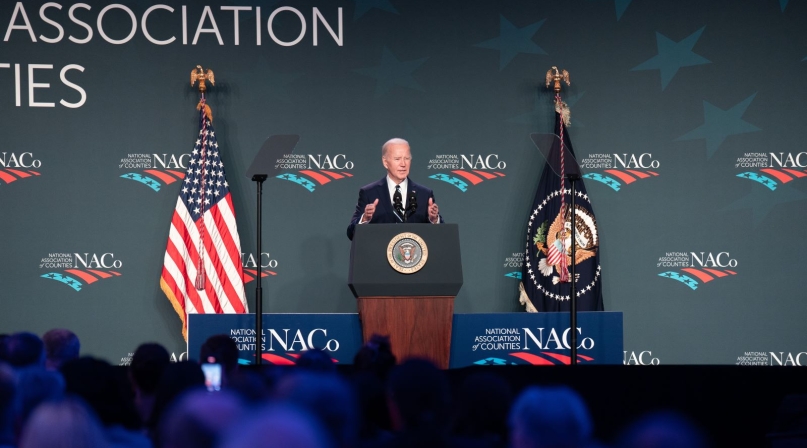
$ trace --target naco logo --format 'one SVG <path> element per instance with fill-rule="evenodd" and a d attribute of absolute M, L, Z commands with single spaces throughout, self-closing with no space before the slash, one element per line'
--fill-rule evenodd
<path fill-rule="evenodd" d="M 332 353 L 338 351 L 340 347 L 339 341 L 334 338 L 329 338 L 327 329 L 316 328 L 309 331 L 286 329 L 268 329 L 268 336 L 266 330 L 262 331 L 262 353 L 261 357 L 264 361 L 277 365 L 294 365 L 302 352 L 315 348 L 321 349 Z M 229 337 L 235 341 L 240 352 L 251 359 L 254 358 L 255 345 L 256 341 L 254 329 L 231 329 Z M 239 364 L 252 364 L 249 360 L 241 358 Z"/>
<path fill-rule="evenodd" d="M 701 283 L 708 283 L 714 280 L 736 275 L 737 271 L 732 270 L 738 266 L 737 260 L 731 257 L 728 252 L 714 253 L 710 252 L 669 252 L 660 258 L 656 266 L 667 268 L 672 267 L 681 268 L 676 271 L 666 271 L 657 275 L 680 282 L 695 291 Z"/>
<path fill-rule="evenodd" d="M 118 269 L 122 268 L 122 261 L 116 258 L 113 253 L 49 253 L 47 257 L 42 258 L 39 265 L 40 269 L 47 269 L 52 271 L 39 276 L 43 278 L 60 282 L 70 287 L 76 291 L 80 291 L 84 285 L 92 284 L 100 280 L 122 276 Z M 53 272 L 52 269 L 59 269 Z"/>
<path fill-rule="evenodd" d="M 528 328 L 514 329 L 508 328 L 487 330 L 485 335 L 476 336 L 472 347 L 473 351 L 519 350 L 508 353 L 508 355 L 518 359 L 518 362 L 509 362 L 509 364 L 554 365 L 570 365 L 571 357 L 564 353 L 571 350 L 571 342 L 570 327 L 560 332 L 555 328 L 538 328 L 534 329 Z M 592 337 L 584 336 L 582 328 L 577 327 L 577 350 L 592 351 L 595 347 L 595 341 Z M 506 365 L 509 361 L 499 358 L 486 358 L 473 363 L 477 365 Z M 594 357 L 577 353 L 577 364 L 590 363 L 595 361 Z"/>
<path fill-rule="evenodd" d="M 429 160 L 427 170 L 433 170 L 448 171 L 430 175 L 429 178 L 449 183 L 464 192 L 468 190 L 469 184 L 475 186 L 485 181 L 496 179 L 506 175 L 502 172 L 507 168 L 507 163 L 499 158 L 499 154 L 470 154 L 452 155 L 440 154 Z"/>
<path fill-rule="evenodd" d="M 769 352 L 770 356 L 770 365 L 772 366 L 776 365 L 783 366 L 807 366 L 807 352 L 800 352 L 796 353 L 788 352 Z"/>
<path fill-rule="evenodd" d="M 299 185 L 311 192 L 315 191 L 316 187 L 338 180 L 354 177 L 350 172 L 354 167 L 354 163 L 346 158 L 346 154 L 337 154 L 333 156 L 320 154 L 287 154 L 276 161 L 275 168 L 285 170 L 295 170 L 291 172 L 285 172 L 275 177 L 279 179 L 290 181 Z"/>
<path fill-rule="evenodd" d="M 189 361 L 188 352 L 186 351 L 184 352 L 180 352 L 177 356 L 177 352 L 171 352 L 169 359 L 170 362 L 174 363 L 178 362 Z M 130 366 L 134 353 L 132 352 L 128 352 L 127 356 L 121 357 L 118 366 Z"/>
<path fill-rule="evenodd" d="M 522 274 L 521 270 L 523 266 L 524 262 L 525 254 L 524 252 L 515 252 L 510 256 L 505 259 L 503 266 L 506 269 L 516 269 L 518 270 L 507 272 L 505 275 L 506 277 L 518 280 L 522 280 Z"/>
<path fill-rule="evenodd" d="M 748 351 L 737 357 L 736 365 L 745 366 L 807 366 L 807 352 L 782 352 L 784 351 L 774 352 Z"/>
<path fill-rule="evenodd" d="M 34 170 L 41 167 L 41 161 L 35 158 L 31 152 L 14 153 L 2 152 L 0 155 L 0 180 L 8 184 L 16 181 L 22 179 L 40 176 L 41 172 Z"/>
<path fill-rule="evenodd" d="M 659 365 L 660 361 L 658 357 L 653 356 L 652 351 L 623 351 L 623 365 Z"/>
<path fill-rule="evenodd" d="M 253 253 L 246 254 L 241 252 L 241 256 L 243 271 L 243 280 L 245 284 L 255 280 L 257 276 L 257 269 L 258 267 L 256 258 Z M 275 269 L 278 265 L 278 261 L 271 258 L 269 252 L 262 252 L 260 257 L 261 263 L 261 278 L 278 275 L 275 271 L 266 269 Z"/>
<path fill-rule="evenodd" d="M 182 154 L 178 156 L 173 154 L 164 154 L 129 154 L 120 161 L 119 168 L 127 170 L 136 169 L 139 171 L 133 172 L 129 172 L 120 176 L 121 178 L 138 182 L 150 188 L 155 192 L 159 192 L 163 184 L 169 185 L 185 178 L 186 172 L 190 173 L 194 168 L 188 164 L 193 163 L 191 159 L 191 154 Z"/>
<path fill-rule="evenodd" d="M 591 154 L 580 161 L 581 170 L 586 173 L 581 177 L 602 183 L 616 191 L 620 191 L 623 185 L 629 185 L 637 181 L 660 176 L 655 170 L 660 167 L 660 162 L 649 153 L 635 154 L 622 153 L 624 154 Z M 591 172 L 588 170 L 597 170 Z"/>
<path fill-rule="evenodd" d="M 807 177 L 807 152 L 793 153 L 778 152 L 780 153 L 746 153 L 738 159 L 734 167 L 743 169 L 752 168 L 759 168 L 754 171 L 745 171 L 736 175 L 738 177 L 754 181 L 766 187 L 772 191 L 776 190 L 779 184 L 785 184 L 799 178 Z"/>

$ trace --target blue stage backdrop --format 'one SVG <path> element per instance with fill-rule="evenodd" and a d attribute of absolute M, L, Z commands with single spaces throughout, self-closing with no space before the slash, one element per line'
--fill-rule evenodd
<path fill-rule="evenodd" d="M 807 118 L 807 2 L 780 0 L 573 0 L 569 1 L 343 0 L 158 2 L 150 0 L 98 1 L 83 2 L 7 1 L 0 3 L 0 248 L 0 333 L 67 327 L 79 334 L 84 352 L 125 364 L 138 344 L 149 340 L 165 344 L 177 360 L 187 357 L 180 321 L 158 285 L 171 217 L 197 135 L 197 93 L 188 82 L 197 63 L 215 72 L 216 84 L 207 94 L 239 227 L 248 302 L 253 309 L 257 263 L 264 267 L 265 312 L 356 313 L 356 304 L 347 286 L 349 243 L 345 233 L 360 187 L 383 177 L 379 146 L 392 136 L 409 139 L 413 153 L 412 179 L 433 189 L 445 220 L 460 225 L 465 284 L 456 300 L 457 313 L 516 312 L 528 216 L 544 163 L 528 135 L 553 130 L 552 94 L 543 87 L 544 74 L 552 65 L 570 71 L 572 85 L 562 93 L 572 112 L 569 133 L 584 171 L 588 199 L 596 212 L 604 307 L 624 314 L 624 362 L 630 364 L 807 364 L 805 273 L 807 266 L 807 155 L 804 123 Z M 264 184 L 263 254 L 249 255 L 256 242 L 255 186 L 244 173 L 266 137 L 276 134 L 300 134 L 296 151 L 277 163 L 284 171 Z"/>

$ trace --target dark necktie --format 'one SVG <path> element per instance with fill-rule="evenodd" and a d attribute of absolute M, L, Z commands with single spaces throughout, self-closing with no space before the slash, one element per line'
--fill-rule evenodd
<path fill-rule="evenodd" d="M 403 221 L 403 216 L 404 214 L 402 202 L 402 195 L 400 189 L 400 185 L 396 185 L 396 190 L 393 196 L 393 207 L 397 217 L 401 221 Z"/>

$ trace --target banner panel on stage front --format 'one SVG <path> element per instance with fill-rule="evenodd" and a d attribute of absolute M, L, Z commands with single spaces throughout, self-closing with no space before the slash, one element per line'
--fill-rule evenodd
<path fill-rule="evenodd" d="M 570 354 L 569 313 L 480 313 L 476 314 L 454 314 L 450 367 L 455 368 L 476 365 L 502 365 L 517 364 L 550 365 L 569 364 Z M 577 354 L 578 364 L 623 364 L 623 324 L 621 312 L 582 312 L 577 314 L 578 349 Z"/>
<path fill-rule="evenodd" d="M 265 363 L 281 365 L 294 365 L 303 351 L 313 348 L 323 349 L 340 364 L 350 364 L 362 344 L 358 315 L 346 313 L 323 314 L 305 313 L 273 314 L 265 313 L 263 317 L 263 348 L 262 357 Z M 224 333 L 234 339 L 240 352 L 239 364 L 253 364 L 255 355 L 255 314 L 190 314 L 188 329 L 188 355 L 190 359 L 198 359 L 202 345 L 211 336 Z"/>

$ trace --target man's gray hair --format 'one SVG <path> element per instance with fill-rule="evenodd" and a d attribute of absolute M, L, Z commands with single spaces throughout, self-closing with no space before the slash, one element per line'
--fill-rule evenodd
<path fill-rule="evenodd" d="M 389 145 L 404 144 L 408 146 L 409 146 L 409 142 L 401 138 L 393 138 L 382 144 L 381 153 L 383 159 L 386 155 Z"/>

